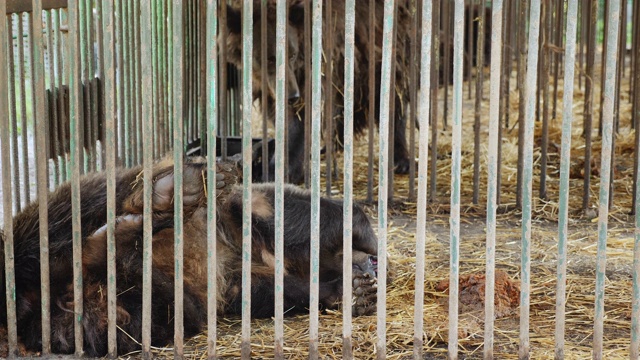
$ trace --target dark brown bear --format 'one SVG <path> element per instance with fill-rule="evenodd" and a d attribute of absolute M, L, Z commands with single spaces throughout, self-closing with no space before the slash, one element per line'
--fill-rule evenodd
<path fill-rule="evenodd" d="M 312 46 L 303 42 L 304 16 L 303 0 L 290 0 L 288 10 L 288 58 L 287 79 L 289 106 L 287 112 L 289 117 L 288 132 L 289 182 L 300 183 L 304 177 L 303 167 L 304 157 L 304 111 L 311 111 L 304 107 L 294 109 L 308 76 L 304 72 L 304 46 Z M 380 105 L 379 100 L 381 69 L 383 0 L 376 0 L 376 19 L 376 59 L 369 59 L 369 1 L 356 1 L 355 44 L 354 129 L 358 135 L 368 127 L 369 91 L 375 91 L 376 100 L 374 117 L 378 122 Z M 407 0 L 400 0 L 398 4 L 397 38 L 396 42 L 398 49 L 396 59 L 395 88 L 392 92 L 395 100 L 394 127 L 394 163 L 397 173 L 407 173 L 409 169 L 409 155 L 405 132 L 409 82 L 408 77 L 408 62 L 404 51 L 411 24 Z M 337 143 L 342 145 L 344 128 L 343 124 L 344 48 L 344 0 L 331 0 L 333 15 L 330 31 L 333 35 L 333 85 L 337 90 L 333 92 L 334 114 L 331 115 L 336 119 Z M 275 57 L 276 53 L 275 40 L 275 1 L 269 0 L 268 5 L 267 47 L 268 71 L 267 88 L 269 92 L 268 104 L 263 104 L 262 111 L 267 111 L 272 121 L 274 116 L 275 82 Z M 227 40 L 228 61 L 242 69 L 242 58 L 241 9 L 232 7 L 228 9 L 228 24 L 229 34 Z M 260 13 L 259 1 L 254 6 L 254 31 L 253 92 L 255 100 L 260 98 L 261 83 L 266 80 L 261 78 Z M 375 76 L 375 89 L 369 89 L 369 76 Z M 369 74 L 369 65 L 371 61 L 375 62 L 375 74 Z M 273 179 L 274 162 L 271 158 L 269 176 Z M 329 22 L 325 15 L 323 22 L 326 27 Z"/>
<path fill-rule="evenodd" d="M 122 354 L 140 349 L 142 312 L 142 185 L 139 168 L 117 171 L 117 218 L 115 236 L 116 240 L 117 294 L 118 353 Z M 106 187 L 104 174 L 93 174 L 81 178 L 82 202 L 84 311 L 83 320 L 85 353 L 90 356 L 102 356 L 107 352 L 106 243 Z M 197 159 L 185 162 L 184 171 L 184 313 L 185 335 L 192 336 L 202 331 L 206 323 L 207 289 L 207 251 L 205 179 L 207 162 Z M 173 162 L 165 159 L 154 166 L 153 231 L 152 346 L 164 346 L 173 339 L 174 262 L 173 257 L 174 234 L 173 223 Z M 49 196 L 52 351 L 58 353 L 74 352 L 70 187 L 66 183 Z M 41 348 L 40 283 L 39 248 L 37 203 L 33 203 L 14 218 L 14 229 L 18 334 L 28 350 L 36 351 Z M 284 247 L 285 251 L 284 305 L 290 314 L 308 311 L 309 289 L 310 193 L 288 185 L 285 189 Z M 223 185 L 218 200 L 217 229 L 217 288 L 218 312 L 223 315 L 239 315 L 241 299 L 242 188 Z M 252 186 L 252 301 L 251 316 L 256 317 L 272 317 L 274 312 L 273 284 L 274 248 L 274 187 L 271 183 Z M 339 201 L 321 199 L 320 300 L 322 308 L 337 308 L 342 296 L 342 205 Z M 353 234 L 353 276 L 360 283 L 366 283 L 354 309 L 356 314 L 368 314 L 375 310 L 376 237 L 365 214 L 358 207 L 354 207 Z M 218 166 L 228 182 L 239 173 L 232 167 Z M 0 325 L 6 326 L 6 312 L 0 313 Z M 5 306 L 3 290 L 1 303 Z"/>

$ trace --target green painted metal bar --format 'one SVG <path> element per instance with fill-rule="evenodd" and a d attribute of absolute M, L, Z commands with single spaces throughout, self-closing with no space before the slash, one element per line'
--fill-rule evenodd
<path fill-rule="evenodd" d="M 183 110 L 184 100 L 183 77 L 184 73 L 183 40 L 183 5 L 181 0 L 173 0 L 172 13 L 173 79 L 172 87 L 173 97 L 173 112 L 172 116 L 173 128 L 173 138 L 174 146 L 173 150 L 174 164 L 174 259 L 175 290 L 174 313 L 174 358 L 184 358 L 184 300 L 183 295 L 184 291 L 183 274 L 184 263 L 183 242 L 184 235 L 183 224 L 183 170 L 184 138 L 184 121 Z"/>
<path fill-rule="evenodd" d="M 534 128 L 536 79 L 537 73 L 539 49 L 538 45 L 540 30 L 540 0 L 532 0 L 530 10 L 527 70 L 525 84 L 525 103 L 524 133 L 523 156 L 522 217 L 521 273 L 520 320 L 520 339 L 519 358 L 524 359 L 529 358 L 530 346 L 529 334 L 530 292 L 530 273 L 531 251 L 530 247 L 531 235 L 532 180 L 533 174 L 533 132 Z"/>
<path fill-rule="evenodd" d="M 134 101 L 134 134 L 133 141 L 136 154 L 137 164 L 144 163 L 144 148 L 149 144 L 153 144 L 153 138 L 147 143 L 144 139 L 145 135 L 144 130 L 146 126 L 143 114 L 143 108 L 150 99 L 153 101 L 155 109 L 156 103 L 152 89 L 152 81 L 149 81 L 149 87 L 139 86 L 148 82 L 143 76 L 143 66 L 149 65 L 150 69 L 148 75 L 150 79 L 153 79 L 152 64 L 151 60 L 153 55 L 152 49 L 152 26 L 151 28 L 152 17 L 151 13 L 148 14 L 149 18 L 149 22 L 144 24 L 145 28 L 143 29 L 142 19 L 141 15 L 143 12 L 140 5 L 146 5 L 144 2 L 134 1 L 133 9 L 133 46 L 135 50 L 133 69 L 134 71 L 133 78 L 135 82 Z M 141 50 L 145 49 L 145 45 L 151 46 L 146 56 L 140 54 Z M 142 89 L 149 90 L 149 97 L 144 97 L 142 93 Z M 153 123 L 152 121 L 149 134 L 153 134 Z M 148 40 L 150 44 L 143 44 L 144 39 Z M 141 59 L 145 59 L 144 64 Z M 153 115 L 148 115 L 153 119 Z M 150 158 L 153 159 L 153 153 Z M 153 112 L 153 108 L 149 111 Z"/>
<path fill-rule="evenodd" d="M 499 173 L 498 169 L 500 118 L 501 73 L 503 16 L 503 0 L 495 0 L 492 5 L 491 61 L 490 95 L 489 114 L 489 137 L 488 141 L 487 190 L 486 251 L 485 308 L 484 343 L 483 355 L 485 359 L 493 359 L 494 333 L 495 265 L 496 229 L 496 221 Z"/>
<path fill-rule="evenodd" d="M 122 121 L 124 130 L 124 137 L 123 139 L 125 151 L 124 155 L 126 168 L 134 166 L 132 139 L 131 128 L 132 130 L 132 91 L 133 83 L 131 67 L 131 61 L 132 59 L 130 41 L 131 33 L 132 29 L 129 21 L 131 14 L 129 7 L 131 0 L 121 0 L 122 22 L 122 30 L 120 39 L 122 43 L 122 51 L 123 55 L 122 62 L 122 71 L 123 75 L 122 80 L 124 97 L 122 106 L 124 110 Z"/>
<path fill-rule="evenodd" d="M 208 219 L 207 223 L 208 239 L 207 252 L 208 290 L 208 312 L 207 352 L 209 359 L 216 359 L 217 325 L 217 300 L 216 296 L 217 290 L 217 237 L 216 222 L 217 224 L 216 191 L 216 140 L 218 117 L 218 44 L 217 39 L 218 17 L 218 0 L 208 0 L 206 16 L 206 63 L 207 75 L 206 82 L 206 94 L 207 144 L 207 159 L 208 163 L 207 180 L 207 203 Z"/>
<path fill-rule="evenodd" d="M 70 154 L 71 179 L 72 223 L 73 263 L 74 312 L 75 356 L 82 356 L 83 352 L 83 282 L 82 259 L 82 243 L 81 220 L 80 177 L 82 161 L 81 152 L 81 132 L 82 110 L 80 102 L 80 81 L 81 71 L 80 67 L 79 30 L 79 11 L 77 2 L 72 2 L 69 11 L 68 21 L 69 27 L 69 37 L 67 43 L 67 58 L 66 62 L 69 66 L 69 94 Z"/>
<path fill-rule="evenodd" d="M 318 358 L 318 318 L 319 296 L 319 242 L 320 236 L 319 232 L 320 222 L 320 160 L 321 115 L 322 107 L 322 35 L 322 20 L 323 0 L 313 0 L 312 13 L 312 58 L 311 87 L 312 91 L 311 126 L 311 169 L 310 180 L 311 190 L 310 253 L 310 281 L 309 322 L 310 326 L 309 337 L 309 358 L 313 360 Z"/>
<path fill-rule="evenodd" d="M 276 4 L 276 67 L 275 134 L 276 145 L 275 152 L 275 192 L 274 196 L 275 216 L 274 221 L 275 229 L 275 246 L 274 250 L 275 258 L 275 287 L 274 291 L 275 301 L 275 320 L 274 359 L 284 359 L 284 326 L 283 322 L 284 310 L 284 293 L 283 289 L 284 281 L 284 193 L 285 171 L 285 119 L 287 112 L 286 79 L 287 37 L 288 22 L 287 17 L 287 0 L 278 0 Z"/>
<path fill-rule="evenodd" d="M 12 184 L 10 154 L 10 119 L 9 112 L 3 110 L 0 114 L 0 151 L 3 159 L 2 164 L 2 187 L 3 195 L 4 268 L 7 320 L 7 332 L 8 356 L 18 356 L 18 349 L 16 311 L 14 254 L 12 198 Z M 0 82 L 0 108 L 5 109 L 9 108 L 7 93 L 14 81 L 9 82 L 7 68 L 13 68 L 13 57 L 7 58 L 11 51 L 4 51 L 13 47 L 9 41 L 11 34 L 11 27 L 6 25 L 11 23 L 11 15 L 6 16 L 6 3 L 0 1 L 0 34 Z"/>
<path fill-rule="evenodd" d="M 114 12 L 114 2 L 106 0 L 102 0 L 102 23 L 97 26 L 102 26 L 103 42 L 103 51 L 100 55 L 103 69 L 104 99 L 105 142 L 104 146 L 107 193 L 107 301 L 108 327 L 108 356 L 113 359 L 117 356 L 117 331 L 116 322 L 117 310 L 116 257 L 115 229 L 116 207 L 116 187 L 115 172 L 117 152 L 116 143 L 116 62 L 115 33 L 116 22 Z"/>
<path fill-rule="evenodd" d="M 433 12 L 433 6 L 431 1 L 424 1 L 422 5 L 421 37 L 420 80 L 421 90 L 417 99 L 419 103 L 417 118 L 420 122 L 419 145 L 418 185 L 417 198 L 416 256 L 415 292 L 414 297 L 414 358 L 423 359 L 424 331 L 424 314 L 425 251 L 427 208 L 429 129 L 430 100 L 429 98 L 431 90 L 432 48 L 433 34 L 432 30 Z"/>
<path fill-rule="evenodd" d="M 451 182 L 450 237 L 450 268 L 449 291 L 449 328 L 448 355 L 450 359 L 457 359 L 458 355 L 458 304 L 459 282 L 460 215 L 461 156 L 462 136 L 463 62 L 464 12 L 464 0 L 456 0 L 454 10 L 454 37 L 453 60 L 453 93 L 452 116 L 452 149 Z"/>
<path fill-rule="evenodd" d="M 384 6 L 382 48 L 382 64 L 380 96 L 379 143 L 378 226 L 378 273 L 387 274 L 387 215 L 389 167 L 389 142 L 389 130 L 391 82 L 391 70 L 392 54 L 394 29 L 393 28 L 395 16 L 394 11 L 395 6 L 393 0 L 384 0 Z M 377 302 L 377 359 L 384 359 L 386 355 L 386 276 L 378 277 Z"/>
<path fill-rule="evenodd" d="M 344 194 L 343 207 L 343 294 L 342 302 L 343 324 L 343 348 L 342 355 L 343 359 L 353 359 L 352 331 L 352 309 L 351 305 L 353 296 L 352 289 L 352 274 L 353 262 L 352 258 L 353 226 L 353 184 L 354 120 L 354 85 L 355 49 L 355 0 L 347 0 L 345 8 L 345 37 L 344 90 L 344 171 L 343 190 Z"/>
<path fill-rule="evenodd" d="M 90 7 L 91 1 L 81 1 L 78 3 L 79 9 L 79 17 L 80 25 L 79 29 L 80 41 L 79 49 L 80 67 L 81 71 L 80 80 L 82 94 L 81 97 L 82 101 L 81 105 L 83 108 L 82 113 L 83 115 L 80 122 L 81 145 L 82 151 L 86 152 L 84 167 L 84 173 L 89 172 L 94 170 L 95 166 L 95 160 L 93 150 L 93 145 L 90 136 L 92 132 L 91 121 L 91 97 L 89 77 L 90 70 L 89 37 L 89 31 L 90 25 L 87 18 L 87 11 Z"/>
<path fill-rule="evenodd" d="M 153 107 L 158 103 L 153 101 L 152 70 L 152 65 L 151 61 L 144 61 L 141 68 L 141 81 L 136 92 L 141 91 L 140 98 L 150 100 L 142 102 L 141 117 L 143 128 L 142 135 L 143 159 L 143 248 L 142 271 L 142 335 L 142 353 L 144 358 L 151 358 L 150 348 L 151 344 L 151 318 L 152 296 L 152 257 L 153 253 L 152 236 L 152 209 L 153 175 L 152 171 L 153 161 Z M 140 35 L 135 35 L 137 29 L 132 29 L 135 37 L 140 36 L 140 46 L 135 53 L 138 58 L 151 59 L 155 44 L 152 40 L 151 21 L 152 23 L 151 4 L 149 0 L 141 2 L 139 22 L 135 22 L 139 25 Z M 180 295 L 176 294 L 176 324 L 178 320 L 178 304 Z M 176 221 L 177 228 L 182 226 Z M 178 181 L 176 173 L 174 181 Z M 133 133 L 134 138 L 138 135 Z M 138 152 L 139 148 L 134 150 Z"/>
<path fill-rule="evenodd" d="M 599 203 L 598 237 L 596 265 L 595 312 L 593 340 L 593 359 L 603 359 L 603 347 L 604 297 L 606 260 L 607 229 L 609 210 L 609 202 L 611 179 L 611 167 L 613 132 L 613 115 L 616 80 L 616 56 L 619 44 L 620 0 L 613 0 L 608 3 L 608 27 L 606 31 L 606 36 L 608 43 L 606 50 L 604 87 L 603 91 L 602 136 L 602 142 Z"/>
<path fill-rule="evenodd" d="M 561 149 L 560 180 L 560 186 L 558 236 L 558 253 L 557 276 L 555 342 L 555 359 L 561 359 L 565 357 L 564 349 L 566 286 L 568 225 L 570 156 L 573 113 L 573 97 L 577 28 L 578 0 L 570 0 L 568 3 L 566 32 L 565 67 L 563 105 L 563 115 Z"/>
<path fill-rule="evenodd" d="M 252 152 L 251 120 L 252 112 L 252 87 L 253 37 L 253 0 L 244 0 L 242 15 L 242 34 L 243 38 L 242 57 L 242 143 L 243 165 L 243 199 L 242 232 L 243 236 L 242 245 L 242 303 L 241 307 L 242 319 L 241 354 L 243 359 L 249 359 L 251 355 L 250 328 L 251 302 L 251 220 L 252 208 L 251 204 Z"/>
<path fill-rule="evenodd" d="M 48 206 L 46 206 L 48 197 L 48 161 L 46 141 L 46 129 L 44 124 L 47 120 L 47 116 L 45 104 L 45 91 L 44 48 L 42 13 L 42 2 L 32 0 L 31 29 L 31 35 L 32 85 L 34 95 L 33 102 L 33 111 L 36 140 L 37 184 L 37 196 L 39 203 L 39 226 L 40 248 L 40 276 L 42 336 L 42 355 L 48 355 L 51 351 L 50 298 L 49 251 Z"/>
<path fill-rule="evenodd" d="M 125 119 L 125 93 L 124 89 L 126 81 L 126 78 L 124 66 L 124 56 L 123 13 L 123 0 L 113 0 L 115 1 L 117 28 L 117 67 L 117 93 L 118 97 L 117 108 L 118 112 L 117 121 L 117 137 L 119 140 L 118 152 L 117 153 L 118 165 L 122 166 L 126 166 L 126 143 L 128 143 L 125 133 L 126 126 Z"/>

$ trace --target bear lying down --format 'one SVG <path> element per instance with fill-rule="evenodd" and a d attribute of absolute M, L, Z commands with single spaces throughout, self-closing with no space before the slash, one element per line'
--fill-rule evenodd
<path fill-rule="evenodd" d="M 143 187 L 140 168 L 118 170 L 116 176 L 116 240 L 118 353 L 122 354 L 140 349 L 142 313 L 142 301 Z M 105 174 L 88 174 L 80 180 L 83 247 L 82 259 L 84 294 L 84 352 L 90 356 L 103 356 L 107 351 L 106 196 Z M 205 191 L 206 161 L 202 158 L 188 158 L 184 166 L 184 314 L 185 336 L 192 336 L 205 329 L 207 310 L 207 200 Z M 153 167 L 153 191 L 152 346 L 164 346 L 173 340 L 174 263 L 173 162 L 164 159 Z M 49 219 L 52 351 L 59 353 L 74 353 L 73 322 L 71 189 L 67 182 L 50 194 L 48 199 Z M 242 188 L 236 184 L 240 180 L 238 163 L 218 163 L 217 192 L 217 312 L 222 315 L 240 315 L 241 307 Z M 28 350 L 37 351 L 41 348 L 41 318 L 38 204 L 33 203 L 14 217 L 17 328 L 20 340 Z M 310 192 L 285 184 L 284 195 L 284 309 L 290 314 L 307 312 L 309 304 L 310 235 Z M 274 184 L 259 184 L 252 187 L 252 226 L 251 317 L 271 317 L 274 313 Z M 342 202 L 321 198 L 320 203 L 320 269 L 319 300 L 322 308 L 337 309 L 342 297 Z M 375 312 L 377 260 L 377 239 L 364 212 L 358 206 L 353 207 L 353 277 L 359 288 L 354 293 L 353 310 L 356 316 Z M 5 291 L 1 291 L 0 327 L 7 324 Z"/>

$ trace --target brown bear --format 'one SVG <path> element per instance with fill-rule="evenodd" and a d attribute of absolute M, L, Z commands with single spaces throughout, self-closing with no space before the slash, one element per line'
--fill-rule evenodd
<path fill-rule="evenodd" d="M 290 0 L 288 4 L 288 56 L 287 79 L 289 106 L 287 113 L 289 117 L 288 128 L 288 168 L 289 182 L 300 183 L 304 177 L 303 167 L 304 157 L 304 111 L 310 111 L 303 106 L 300 110 L 298 101 L 307 78 L 304 69 L 304 46 L 312 46 L 303 42 L 304 16 L 304 2 L 299 0 Z M 376 19 L 376 59 L 369 59 L 369 1 L 356 1 L 355 42 L 354 129 L 358 135 L 368 127 L 369 91 L 375 91 L 376 104 L 374 117 L 378 122 L 380 105 L 379 101 L 381 66 L 383 1 L 377 0 L 375 9 Z M 409 169 L 409 155 L 405 132 L 409 82 L 408 77 L 408 60 L 404 49 L 408 38 L 411 21 L 407 0 L 399 0 L 396 14 L 397 22 L 395 88 L 392 92 L 395 100 L 394 116 L 394 165 L 397 173 L 407 173 Z M 332 11 L 331 28 L 333 35 L 333 85 L 337 90 L 333 92 L 334 114 L 330 114 L 336 119 L 337 144 L 342 144 L 344 128 L 343 124 L 344 48 L 344 8 L 345 4 L 343 0 L 331 0 Z M 274 119 L 275 79 L 275 25 L 276 20 L 275 1 L 271 0 L 267 2 L 268 71 L 267 88 L 269 92 L 268 104 L 262 104 L 262 110 L 267 112 L 270 119 Z M 228 10 L 227 60 L 242 69 L 242 54 L 241 8 L 231 6 Z M 254 99 L 260 99 L 261 83 L 266 80 L 261 78 L 261 23 L 259 2 L 255 2 L 253 15 L 254 23 L 254 34 L 253 89 Z M 376 89 L 369 89 L 369 76 L 375 76 Z M 272 181 L 274 172 L 275 161 L 271 158 L 269 176 Z M 369 74 L 369 62 L 375 62 L 375 74 Z M 325 27 L 330 22 L 323 15 Z"/>
<path fill-rule="evenodd" d="M 140 349 L 142 313 L 142 250 L 143 236 L 141 167 L 117 170 L 116 268 L 117 298 L 118 353 L 122 354 Z M 88 175 L 81 179 L 82 262 L 84 294 L 83 321 L 85 354 L 92 357 L 106 355 L 107 349 L 106 203 L 105 175 L 101 173 Z M 201 158 L 186 161 L 184 167 L 184 314 L 185 336 L 193 336 L 202 331 L 206 323 L 207 289 L 207 233 L 206 162 Z M 173 164 L 171 160 L 163 160 L 155 165 L 153 171 L 153 188 L 152 346 L 164 346 L 173 339 L 174 263 Z M 48 201 L 50 238 L 51 316 L 52 351 L 56 353 L 70 353 L 74 352 L 73 327 L 72 250 L 70 184 L 64 184 L 51 194 Z M 217 179 L 220 193 L 217 197 L 217 287 L 218 313 L 222 315 L 240 314 L 241 294 L 242 188 L 233 184 L 241 178 L 236 164 L 219 164 L 218 169 L 225 179 Z M 36 201 L 14 217 L 17 325 L 20 339 L 28 350 L 37 351 L 41 348 L 40 274 L 38 220 L 38 205 Z M 285 188 L 284 231 L 285 266 L 284 289 L 284 307 L 292 314 L 308 311 L 309 302 L 310 236 L 310 193 L 288 184 Z M 261 184 L 252 186 L 252 300 L 251 317 L 271 317 L 274 313 L 274 184 Z M 342 297 L 342 202 L 321 198 L 320 227 L 320 303 L 323 308 L 337 308 Z M 353 235 L 353 277 L 361 286 L 354 308 L 355 314 L 368 314 L 375 311 L 377 239 L 366 216 L 359 207 L 354 206 Z M 5 292 L 1 291 L 1 301 L 0 326 L 7 326 Z"/>

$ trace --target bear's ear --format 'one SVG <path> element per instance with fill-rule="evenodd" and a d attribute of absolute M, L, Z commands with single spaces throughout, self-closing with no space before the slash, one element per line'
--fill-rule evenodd
<path fill-rule="evenodd" d="M 231 34 L 241 34 L 242 30 L 242 10 L 234 8 L 230 6 L 227 6 L 227 31 Z"/>
<path fill-rule="evenodd" d="M 304 26 L 304 1 L 293 1 L 289 8 L 289 21 L 293 26 L 300 27 Z"/>

